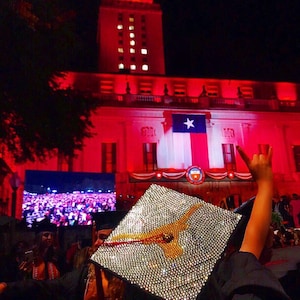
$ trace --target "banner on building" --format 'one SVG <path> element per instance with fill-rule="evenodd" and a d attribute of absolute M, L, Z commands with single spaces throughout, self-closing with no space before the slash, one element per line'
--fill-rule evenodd
<path fill-rule="evenodd" d="M 172 117 L 173 146 L 176 150 L 174 154 L 175 161 L 179 162 L 181 163 L 179 167 L 187 167 L 192 165 L 196 165 L 204 169 L 209 169 L 208 148 L 206 128 L 206 118 L 205 114 L 201 114 L 197 115 L 193 114 L 173 114 Z"/>
<path fill-rule="evenodd" d="M 205 115 L 201 115 L 181 114 L 173 114 L 172 117 L 172 124 L 173 132 L 184 133 L 206 133 L 206 124 Z"/>

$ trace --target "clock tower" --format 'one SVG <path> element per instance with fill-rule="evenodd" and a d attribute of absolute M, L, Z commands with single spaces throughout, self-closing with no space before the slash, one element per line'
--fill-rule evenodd
<path fill-rule="evenodd" d="M 162 17 L 162 11 L 160 5 L 152 2 L 154 0 L 102 0 L 99 9 L 97 40 L 98 46 L 98 71 L 101 73 L 125 73 L 149 75 L 165 75 L 164 47 L 163 42 Z"/>

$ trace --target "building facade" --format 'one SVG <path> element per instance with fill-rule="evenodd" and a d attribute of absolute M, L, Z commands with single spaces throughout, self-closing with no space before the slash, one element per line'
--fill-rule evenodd
<path fill-rule="evenodd" d="M 89 88 L 99 100 L 99 108 L 94 118 L 96 137 L 87 141 L 85 152 L 80 154 L 77 163 L 94 172 L 113 170 L 120 177 L 119 188 L 120 195 L 134 195 L 138 197 L 150 182 L 158 182 L 191 194 L 209 198 L 214 202 L 231 193 L 243 193 L 245 199 L 253 192 L 253 184 L 247 175 L 247 170 L 240 157 L 236 155 L 235 145 L 241 145 L 250 153 L 267 151 L 269 144 L 274 147 L 274 169 L 278 194 L 299 192 L 299 155 L 300 129 L 298 93 L 299 85 L 294 83 L 272 82 L 260 82 L 236 80 L 187 78 L 125 74 L 88 74 L 68 73 L 65 83 L 69 86 L 78 83 L 77 88 L 84 90 L 89 83 Z M 174 132 L 174 116 L 179 114 L 190 119 L 200 116 L 205 118 L 205 133 Z M 186 169 L 196 165 L 204 171 L 206 178 L 202 184 L 190 183 L 186 177 Z M 105 159 L 104 143 L 111 150 L 112 159 Z M 111 86 L 112 93 L 101 90 L 102 82 Z M 146 94 L 143 87 L 147 85 L 148 89 Z M 167 173 L 174 173 L 174 177 L 168 176 Z M 180 171 L 185 174 L 178 178 Z M 114 162 L 110 167 L 108 161 Z M 144 182 L 141 174 L 145 175 Z M 166 174 L 160 177 L 161 172 Z M 82 87 L 79 83 L 85 83 Z"/>
<path fill-rule="evenodd" d="M 45 163 L 37 162 L 15 167 L 23 183 L 26 170 L 54 170 L 86 172 L 116 173 L 116 197 L 124 207 L 132 206 L 152 183 L 160 184 L 219 205 L 222 200 L 229 196 L 236 196 L 243 202 L 256 193 L 256 187 L 244 163 L 237 154 L 235 147 L 240 144 L 250 154 L 258 152 L 265 153 L 270 145 L 274 148 L 273 167 L 275 174 L 275 195 L 300 193 L 300 84 L 288 82 L 266 82 L 232 79 L 174 77 L 165 75 L 163 47 L 162 13 L 159 6 L 151 1 L 102 0 L 99 10 L 98 35 L 99 47 L 99 73 L 66 72 L 64 79 L 60 81 L 61 88 L 70 87 L 91 93 L 99 102 L 99 107 L 92 119 L 94 126 L 95 137 L 86 140 L 84 150 L 76 155 L 70 167 L 70 162 L 60 157 L 53 158 Z M 22 183 L 18 191 L 17 216 L 21 214 Z M 7 188 L 2 190 L 2 197 L 7 198 L 10 192 Z M 198 121 L 201 127 L 198 131 Z"/>

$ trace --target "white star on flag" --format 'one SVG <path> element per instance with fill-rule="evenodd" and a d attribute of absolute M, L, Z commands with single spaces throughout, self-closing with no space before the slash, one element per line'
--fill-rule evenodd
<path fill-rule="evenodd" d="M 195 127 L 193 123 L 194 123 L 194 120 L 189 120 L 191 119 L 187 118 L 186 122 L 183 123 L 187 126 L 187 130 L 188 129 L 191 127 Z"/>

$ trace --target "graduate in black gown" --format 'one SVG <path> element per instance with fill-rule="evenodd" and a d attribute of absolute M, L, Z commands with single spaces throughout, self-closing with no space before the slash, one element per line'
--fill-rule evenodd
<path fill-rule="evenodd" d="M 196 300 L 271 300 L 285 300 L 290 299 L 283 289 L 279 281 L 271 271 L 264 267 L 260 260 L 270 246 L 266 242 L 271 231 L 270 230 L 272 207 L 273 185 L 272 158 L 272 148 L 270 147 L 267 155 L 259 154 L 254 154 L 251 160 L 241 147 L 237 147 L 237 149 L 250 171 L 257 184 L 257 195 L 239 209 L 235 211 L 245 215 L 244 223 L 232 237 L 225 255 L 222 259 L 215 267 L 205 286 L 199 294 Z M 130 299 L 145 299 L 149 300 L 158 298 L 147 294 L 136 287 L 128 285 L 125 295 Z"/>
<path fill-rule="evenodd" d="M 37 280 L 31 279 L 12 282 L 4 282 L 0 283 L 0 300 L 26 300 L 30 299 L 35 300 L 101 300 L 108 299 L 121 300 L 124 289 L 124 285 L 121 280 L 108 274 L 103 274 L 102 279 L 105 279 L 105 289 L 103 289 L 101 295 L 96 295 L 97 290 L 96 281 L 91 278 L 93 266 L 89 261 L 87 256 L 87 260 L 83 263 L 81 267 L 75 269 L 71 272 L 69 272 L 58 278 L 50 280 Z M 95 213 L 93 217 L 96 223 L 93 232 L 94 237 L 93 248 L 91 248 L 90 254 L 103 244 L 105 240 L 126 214 L 126 211 L 113 211 L 111 212 Z"/>
<path fill-rule="evenodd" d="M 274 274 L 263 266 L 259 260 L 264 249 L 269 232 L 271 221 L 273 186 L 272 157 L 272 148 L 270 147 L 267 155 L 259 154 L 254 154 L 251 160 L 240 146 L 236 148 L 248 167 L 253 177 L 257 184 L 258 191 L 252 207 L 251 214 L 246 226 L 241 243 L 239 247 L 228 248 L 227 254 L 215 267 L 209 279 L 200 294 L 198 295 L 197 300 L 244 300 L 248 299 L 257 300 L 286 300 L 290 299 L 284 291 Z M 66 275 L 60 279 L 42 282 L 34 281 L 25 282 L 18 283 L 0 284 L 0 299 L 41 299 L 45 300 L 64 299 L 84 299 L 83 295 L 86 284 L 86 278 L 87 270 L 83 271 L 76 271 Z M 158 299 L 157 297 L 147 294 L 137 287 L 127 284 L 124 299 L 135 299 L 139 300 Z M 65 293 L 68 298 L 62 298 Z"/>
<path fill-rule="evenodd" d="M 235 300 L 242 299 L 264 300 L 289 299 L 278 280 L 272 272 L 263 266 L 260 261 L 262 254 L 266 250 L 266 246 L 270 247 L 266 242 L 270 233 L 271 216 L 272 210 L 273 182 L 272 161 L 272 148 L 270 147 L 267 155 L 259 154 L 254 154 L 251 160 L 242 148 L 237 147 L 237 149 L 250 171 L 257 184 L 258 191 L 255 199 L 251 199 L 239 213 L 250 214 L 249 220 L 246 224 L 245 232 L 241 241 L 241 246 L 237 245 L 240 237 L 236 236 L 231 248 L 229 245 L 228 253 L 216 267 L 203 291 L 198 297 L 198 299 L 231 299 Z"/>

